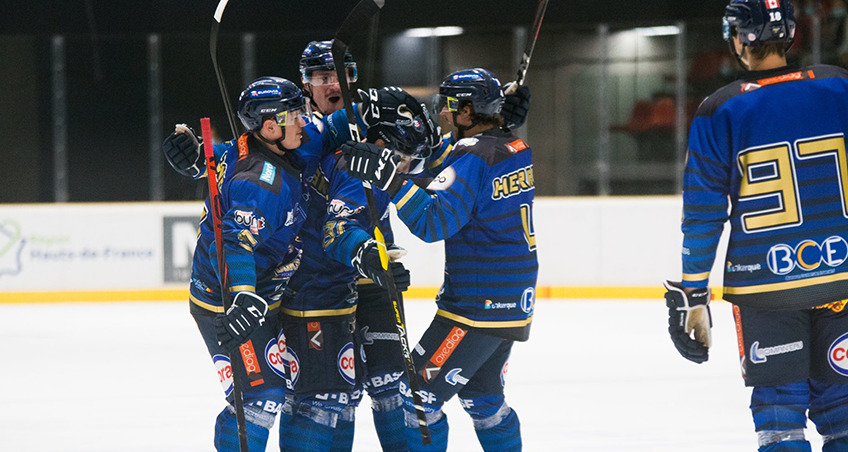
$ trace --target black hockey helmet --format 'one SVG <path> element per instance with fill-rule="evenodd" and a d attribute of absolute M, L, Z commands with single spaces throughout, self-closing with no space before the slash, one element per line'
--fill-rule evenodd
<path fill-rule="evenodd" d="M 722 22 L 724 40 L 730 42 L 732 37 L 738 34 L 741 42 L 748 46 L 758 46 L 773 42 L 784 42 L 786 51 L 790 48 L 794 40 L 796 25 L 794 15 L 794 10 L 791 0 L 731 0 L 725 10 Z"/>
<path fill-rule="evenodd" d="M 298 114 L 308 115 L 310 111 L 309 103 L 305 100 L 299 87 L 289 80 L 277 77 L 262 77 L 251 82 L 239 96 L 238 105 L 238 117 L 247 130 L 252 132 L 260 129 L 265 119 L 272 117 L 282 126 L 286 125 L 291 115 Z"/>
<path fill-rule="evenodd" d="M 434 126 L 426 110 L 422 106 L 422 112 L 416 115 L 409 109 L 400 108 L 400 114 L 392 120 L 383 120 L 376 125 L 368 128 L 366 141 L 373 143 L 378 139 L 382 139 L 388 147 L 410 157 L 417 159 L 423 159 L 429 157 L 431 149 L 430 137 L 434 135 L 429 128 Z"/>
<path fill-rule="evenodd" d="M 299 64 L 299 68 L 303 79 L 303 83 L 317 84 L 310 78 L 313 71 L 335 71 L 335 66 L 331 50 L 332 48 L 332 41 L 311 41 L 303 51 Z M 348 71 L 348 78 L 351 83 L 356 82 L 358 78 L 357 66 L 350 52 L 346 49 L 344 59 L 344 64 Z"/>
<path fill-rule="evenodd" d="M 493 116 L 500 112 L 504 99 L 500 81 L 490 71 L 480 68 L 472 68 L 458 71 L 450 74 L 440 83 L 438 101 L 434 111 L 438 114 L 445 105 L 451 113 L 459 110 L 461 101 L 471 101 L 476 115 Z"/>

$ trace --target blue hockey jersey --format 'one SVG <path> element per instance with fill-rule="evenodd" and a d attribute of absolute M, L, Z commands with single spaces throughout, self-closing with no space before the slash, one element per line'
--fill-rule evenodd
<path fill-rule="evenodd" d="M 700 105 L 692 124 L 683 188 L 684 216 L 682 227 L 684 235 L 682 254 L 684 287 L 706 287 L 724 224 L 730 220 L 729 244 L 724 263 L 724 299 L 736 304 L 775 309 L 806 308 L 848 298 L 848 158 L 845 145 L 845 134 L 848 129 L 848 71 L 834 66 L 818 65 L 800 69 L 786 67 L 770 71 L 754 72 L 718 90 Z"/>
<path fill-rule="evenodd" d="M 355 311 L 357 298 L 356 283 L 360 276 L 350 263 L 353 252 L 359 244 L 370 238 L 371 226 L 362 183 L 336 167 L 335 152 L 341 143 L 351 139 L 345 112 L 340 110 L 307 127 L 311 143 L 321 143 L 319 165 L 309 177 L 309 197 L 306 220 L 300 234 L 304 250 L 300 266 L 289 282 L 287 289 L 289 294 L 282 311 L 289 315 L 300 317 L 318 317 L 350 314 Z M 380 210 L 387 222 L 388 198 L 382 194 Z"/>
<path fill-rule="evenodd" d="M 424 190 L 408 179 L 392 199 L 397 208 L 398 215 L 415 235 L 427 242 L 444 240 L 445 254 L 445 279 L 437 297 L 437 315 L 469 327 L 483 329 L 486 333 L 515 340 L 527 340 L 534 310 L 535 291 L 538 269 L 532 214 L 534 194 L 532 151 L 525 142 L 511 134 L 494 129 L 459 141 L 454 145 L 444 144 L 429 167 L 444 167 Z"/>
<path fill-rule="evenodd" d="M 251 291 L 271 302 L 271 309 L 278 305 L 280 287 L 285 283 L 278 273 L 278 267 L 287 263 L 297 251 L 292 244 L 305 219 L 304 196 L 306 188 L 299 169 L 292 163 L 291 156 L 279 156 L 261 145 L 250 135 L 244 134 L 238 140 L 221 146 L 218 167 L 218 184 L 222 202 L 222 235 L 228 273 L 227 278 L 229 292 Z M 198 307 L 221 314 L 223 310 L 218 273 L 217 249 L 211 217 L 207 214 L 210 210 L 210 199 L 206 198 L 200 232 L 194 255 L 189 299 Z"/>

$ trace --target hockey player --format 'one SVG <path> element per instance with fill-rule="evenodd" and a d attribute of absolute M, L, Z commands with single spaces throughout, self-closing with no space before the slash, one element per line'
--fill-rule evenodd
<path fill-rule="evenodd" d="M 692 122 L 683 185 L 683 214 L 682 282 L 665 282 L 671 340 L 682 356 L 696 363 L 706 362 L 711 341 L 709 277 L 724 224 L 730 222 L 730 236 L 724 266 L 723 298 L 733 304 L 742 374 L 746 386 L 753 387 L 750 406 L 761 452 L 811 451 L 804 433 L 808 415 L 823 438 L 823 452 L 848 451 L 848 310 L 844 309 L 848 291 L 848 196 L 845 135 L 848 131 L 848 70 L 823 64 L 800 68 L 788 67 L 785 54 L 793 41 L 795 25 L 791 0 L 731 0 L 724 13 L 724 38 L 746 73 L 736 81 L 716 91 L 701 103 Z"/>
<path fill-rule="evenodd" d="M 458 140 L 441 164 L 446 168 L 424 189 L 395 173 L 400 160 L 391 149 L 381 149 L 371 144 L 349 142 L 342 146 L 348 172 L 387 193 L 397 208 L 398 215 L 416 236 L 428 242 L 444 240 L 446 257 L 444 283 L 437 296 L 437 315 L 416 347 L 413 355 L 433 445 L 422 445 L 408 384 L 400 383 L 407 419 L 407 439 L 411 450 L 447 450 L 448 420 L 440 407 L 457 393 L 463 406 L 471 416 L 480 442 L 485 451 L 509 451 L 522 449 L 518 416 L 505 402 L 503 376 L 513 341 L 527 341 L 534 307 L 537 263 L 532 217 L 533 195 L 532 152 L 524 141 L 501 129 L 503 118 L 499 115 L 504 99 L 500 83 L 488 70 L 468 69 L 451 74 L 440 84 L 441 114 Z"/>
<path fill-rule="evenodd" d="M 222 303 L 215 235 L 210 214 L 210 199 L 206 199 L 193 261 L 190 290 L 190 309 L 217 369 L 228 401 L 232 400 L 232 373 L 228 355 L 242 359 L 241 374 L 235 377 L 243 381 L 244 410 L 250 450 L 264 450 L 269 431 L 284 403 L 284 378 L 268 359 L 277 350 L 279 291 L 297 267 L 300 251 L 293 247 L 295 238 L 304 220 L 303 194 L 306 188 L 301 173 L 293 161 L 292 151 L 301 145 L 303 127 L 310 118 L 310 108 L 297 85 L 283 78 L 263 77 L 252 82 L 239 96 L 238 116 L 248 131 L 223 148 L 218 167 L 218 181 L 222 202 L 222 233 L 227 269 L 227 289 L 233 296 L 232 308 L 225 312 Z M 240 451 L 233 405 L 229 404 L 218 416 L 215 426 L 214 443 L 218 451 Z M 193 133 L 185 125 L 178 125 L 176 133 L 184 137 L 195 149 L 199 147 Z M 183 171 L 200 173 L 199 164 L 192 162 Z"/>
<path fill-rule="evenodd" d="M 339 111 L 307 126 L 305 130 L 310 139 L 293 155 L 300 161 L 313 162 L 318 159 L 318 165 L 308 166 L 309 198 L 306 209 L 307 218 L 301 232 L 303 251 L 301 265 L 283 292 L 281 310 L 285 335 L 281 342 L 281 355 L 288 360 L 289 380 L 295 400 L 292 409 L 284 411 L 281 421 L 281 447 L 285 450 L 327 450 L 333 440 L 333 450 L 350 450 L 353 438 L 353 408 L 360 395 L 353 387 L 354 378 L 363 374 L 361 365 L 352 365 L 366 353 L 374 358 L 368 365 L 372 376 L 366 380 L 374 402 L 380 437 L 386 450 L 406 450 L 402 414 L 397 388 L 398 373 L 402 371 L 399 348 L 393 349 L 390 335 L 394 330 L 393 313 L 386 311 L 386 291 L 373 284 L 372 293 L 379 291 L 382 295 L 363 317 L 369 319 L 359 331 L 366 340 L 361 354 L 353 339 L 353 313 L 357 311 L 355 281 L 360 274 L 380 284 L 384 278 L 375 242 L 358 224 L 365 223 L 371 228 L 364 206 L 365 202 L 361 182 L 336 169 L 333 153 L 338 143 L 333 139 L 349 139 L 345 111 Z M 196 178 L 203 175 L 204 168 L 199 167 L 199 144 L 178 133 L 168 138 L 163 147 L 170 163 L 180 172 Z M 392 271 L 399 291 L 405 290 L 409 283 L 409 274 L 400 263 L 392 263 Z M 378 90 L 374 103 L 384 106 L 391 102 L 393 90 Z M 417 119 L 418 133 L 424 133 L 424 122 Z M 382 415 L 397 416 L 397 422 L 387 422 Z M 383 356 L 385 350 L 397 356 Z M 380 204 L 387 209 L 386 200 Z M 332 87 L 325 83 L 322 89 Z M 325 254 L 322 245 L 329 249 Z"/>
<path fill-rule="evenodd" d="M 406 450 L 402 404 L 398 390 L 399 380 L 404 368 L 393 310 L 387 291 L 374 280 L 384 278 L 378 258 L 377 242 L 365 231 L 374 229 L 367 218 L 342 218 L 327 223 L 324 232 L 324 244 L 333 262 L 317 267 L 315 271 L 348 272 L 355 266 L 360 277 L 356 285 L 358 304 L 355 315 L 357 335 L 363 352 L 355 354 L 367 360 L 357 374 L 357 384 L 369 392 L 374 423 L 383 450 L 390 451 Z M 359 107 L 355 111 L 361 120 L 360 129 L 368 129 L 367 136 L 374 142 L 381 133 L 383 140 L 397 142 L 403 133 L 411 143 L 422 139 L 420 147 L 427 148 L 423 140 L 438 141 L 438 130 L 419 103 L 401 89 L 383 88 L 362 92 L 364 114 L 359 115 Z M 304 90 L 309 93 L 316 111 L 327 116 L 330 129 L 347 130 L 346 116 L 335 113 L 344 106 L 331 52 L 332 41 L 313 41 L 303 50 L 300 66 Z M 325 147 L 326 153 L 316 180 L 322 180 L 324 186 L 346 194 L 342 196 L 323 197 L 333 210 L 341 208 L 367 216 L 363 209 L 367 208 L 361 183 L 336 168 L 332 155 L 335 147 Z M 354 398 L 338 420 L 334 449 L 349 450 L 352 444 L 354 431 L 354 411 L 362 394 L 354 391 Z M 388 197 L 377 195 L 381 231 L 390 245 L 392 258 L 398 258 L 406 252 L 394 244 L 388 217 Z M 396 262 L 395 269 L 399 292 L 405 290 L 409 280 L 408 272 Z M 357 66 L 351 55 L 346 52 L 344 64 L 351 82 L 357 80 Z M 365 230 L 352 231 L 350 220 L 365 224 Z M 399 115 L 399 109 L 412 105 L 413 109 L 406 109 L 408 117 Z M 336 237 L 338 231 L 346 231 L 347 239 L 342 241 Z M 418 150 L 406 148 L 407 153 L 422 155 Z M 310 266 L 305 265 L 304 275 Z"/>

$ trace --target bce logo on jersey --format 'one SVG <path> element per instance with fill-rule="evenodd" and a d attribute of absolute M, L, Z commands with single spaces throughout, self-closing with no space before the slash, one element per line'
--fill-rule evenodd
<path fill-rule="evenodd" d="M 839 267 L 848 257 L 848 242 L 840 236 L 830 236 L 820 244 L 812 240 L 805 240 L 797 244 L 794 248 L 786 244 L 778 244 L 771 247 L 768 252 L 767 257 L 769 269 L 776 275 L 786 275 L 797 267 L 805 271 L 812 271 L 820 267 L 822 263 L 830 267 Z"/>

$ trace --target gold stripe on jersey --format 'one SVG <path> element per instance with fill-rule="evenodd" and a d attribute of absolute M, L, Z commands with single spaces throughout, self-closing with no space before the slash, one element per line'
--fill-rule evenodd
<path fill-rule="evenodd" d="M 222 314 L 225 312 L 223 306 L 218 306 L 207 303 L 197 298 L 191 294 L 189 294 L 190 301 L 200 307 L 206 310 L 217 313 Z"/>
<path fill-rule="evenodd" d="M 242 292 L 240 291 L 256 292 L 255 286 L 247 285 L 239 285 L 237 286 L 231 286 L 229 290 L 231 293 Z"/>
<path fill-rule="evenodd" d="M 442 309 L 438 309 L 436 315 L 441 316 L 459 323 L 476 328 L 516 328 L 528 326 L 532 321 L 533 317 L 531 316 L 524 320 L 510 321 L 477 321 L 451 313 Z"/>
<path fill-rule="evenodd" d="M 451 144 L 446 147 L 444 151 L 439 158 L 428 163 L 428 168 L 435 168 L 442 164 L 447 155 L 451 152 L 453 148 L 453 144 Z M 442 136 L 443 138 L 451 136 L 447 134 Z"/>
<path fill-rule="evenodd" d="M 314 310 L 297 310 L 286 308 L 281 308 L 281 312 L 287 315 L 294 317 L 306 318 L 315 317 L 340 316 L 350 314 L 356 312 L 356 306 L 342 309 Z"/>
<path fill-rule="evenodd" d="M 190 301 L 201 308 L 216 313 L 222 314 L 225 312 L 223 306 L 218 306 L 202 301 L 190 294 L 189 295 Z M 280 307 L 280 301 L 276 301 L 278 302 L 273 303 L 268 306 L 269 312 L 274 310 Z"/>
<path fill-rule="evenodd" d="M 704 273 L 692 274 L 685 274 L 687 273 L 682 274 L 682 281 L 701 281 L 706 280 L 710 277 L 710 272 L 702 272 Z"/>
<path fill-rule="evenodd" d="M 410 184 L 412 188 L 402 197 L 402 199 L 395 203 L 397 209 L 401 209 L 411 198 L 419 189 L 413 182 L 406 180 L 403 185 Z"/>
<path fill-rule="evenodd" d="M 792 281 L 742 287 L 734 287 L 724 286 L 724 294 L 741 295 L 746 295 L 764 292 L 769 292 L 799 288 L 839 281 L 848 280 L 848 273 L 835 274 Z"/>

